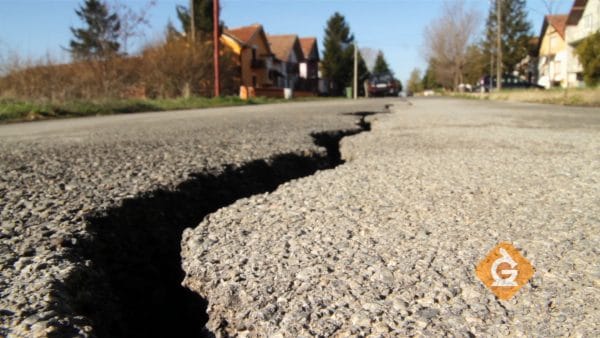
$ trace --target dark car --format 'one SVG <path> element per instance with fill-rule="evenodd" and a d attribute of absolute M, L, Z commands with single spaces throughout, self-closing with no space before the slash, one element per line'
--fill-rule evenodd
<path fill-rule="evenodd" d="M 397 96 L 401 89 L 399 81 L 390 74 L 382 74 L 378 75 L 373 75 L 369 80 L 368 90 L 369 92 L 369 96 Z"/>
<path fill-rule="evenodd" d="M 503 75 L 502 80 L 502 89 L 545 89 L 544 87 L 521 79 L 519 77 L 512 75 Z M 489 92 L 490 88 L 490 76 L 484 76 L 479 82 L 477 86 L 474 91 L 481 92 L 483 87 L 485 92 Z M 497 82 L 495 76 L 491 78 L 491 85 L 492 89 L 496 88 Z"/>

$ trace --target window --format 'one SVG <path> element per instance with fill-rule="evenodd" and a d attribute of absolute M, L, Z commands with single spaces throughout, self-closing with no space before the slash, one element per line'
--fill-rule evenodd
<path fill-rule="evenodd" d="M 583 21 L 584 25 L 583 27 L 587 30 L 591 30 L 593 27 L 593 19 L 592 15 L 588 14 L 583 17 Z"/>
<path fill-rule="evenodd" d="M 252 48 L 252 62 L 255 62 L 256 60 L 256 48 Z"/>
<path fill-rule="evenodd" d="M 252 77 L 252 85 L 255 89 L 257 86 L 257 78 L 254 74 Z"/>

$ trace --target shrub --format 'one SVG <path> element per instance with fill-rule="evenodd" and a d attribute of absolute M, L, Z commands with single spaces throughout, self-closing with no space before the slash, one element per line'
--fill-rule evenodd
<path fill-rule="evenodd" d="M 131 57 L 115 56 L 105 60 L 79 61 L 67 64 L 59 64 L 50 59 L 33 62 L 16 61 L 12 63 L 4 76 L 0 78 L 0 97 L 9 97 L 23 101 L 42 102 L 62 102 L 76 100 L 98 100 L 151 97 L 170 98 L 185 96 L 212 96 L 214 79 L 212 42 L 205 40 L 201 40 L 192 46 L 186 38 L 174 38 L 161 41 L 145 48 L 141 55 Z M 236 93 L 239 86 L 239 76 L 234 57 L 227 51 L 223 51 L 221 59 L 221 91 L 224 95 Z"/>
<path fill-rule="evenodd" d="M 576 48 L 576 52 L 583 67 L 584 80 L 587 86 L 594 86 L 600 84 L 600 31 L 599 31 L 592 35 L 591 35 L 582 41 Z"/>

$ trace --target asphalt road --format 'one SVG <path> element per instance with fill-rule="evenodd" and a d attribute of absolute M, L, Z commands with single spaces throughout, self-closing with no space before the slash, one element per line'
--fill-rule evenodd
<path fill-rule="evenodd" d="M 355 336 L 389 337 L 394 336 L 555 336 L 600 337 L 600 113 L 599 109 L 427 98 L 413 100 L 413 106 L 394 105 L 392 114 L 371 116 L 372 131 L 342 139 L 341 155 L 347 163 L 285 184 L 271 193 L 251 196 L 213 213 L 194 228 L 185 230 L 182 242 L 183 267 L 186 272 L 185 285 L 208 300 L 208 329 L 218 337 L 231 335 L 268 337 Z M 500 300 L 476 277 L 476 267 L 499 242 L 511 242 L 534 267 L 534 275 L 510 300 Z M 501 277 L 494 278 L 512 288 L 508 270 L 495 270 Z M 525 262 L 516 263 L 517 281 Z"/>
<path fill-rule="evenodd" d="M 411 106 L 401 100 L 333 101 L 86 118 L 0 126 L 0 336 L 28 337 L 43 336 L 66 337 L 199 336 L 204 325 L 216 335 L 312 336 L 317 335 L 430 336 L 455 335 L 599 336 L 599 272 L 600 113 L 594 109 L 432 98 L 412 100 Z M 475 277 L 475 265 L 500 241 L 512 242 L 535 267 L 535 275 L 510 301 L 500 301 Z M 367 116 L 373 130 L 352 136 L 368 125 L 356 126 L 359 116 L 347 113 L 380 112 L 391 101 L 393 113 Z"/>
<path fill-rule="evenodd" d="M 358 116 L 341 113 L 378 112 L 383 110 L 386 100 L 352 101 L 334 100 L 318 102 L 111 116 L 4 125 L 0 129 L 0 336 L 28 337 L 39 336 L 106 336 L 159 335 L 166 332 L 177 333 L 178 328 L 204 322 L 182 307 L 201 308 L 206 306 L 179 285 L 184 275 L 180 270 L 179 245 L 182 228 L 196 225 L 206 214 L 243 196 L 272 190 L 280 183 L 331 165 L 332 161 L 325 148 L 346 132 L 359 132 Z M 182 328 L 180 334 L 187 334 L 194 328 Z M 337 131 L 314 136 L 310 134 Z"/>

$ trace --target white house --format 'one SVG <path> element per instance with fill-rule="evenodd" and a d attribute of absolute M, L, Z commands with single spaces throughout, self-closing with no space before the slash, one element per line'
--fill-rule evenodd
<path fill-rule="evenodd" d="M 568 15 L 547 15 L 544 19 L 541 32 L 538 51 L 539 55 L 538 62 L 538 84 L 548 88 L 555 86 L 566 86 L 568 57 L 570 46 L 566 43 L 565 32 L 566 23 L 568 19 Z"/>
<path fill-rule="evenodd" d="M 579 86 L 583 85 L 582 67 L 575 54 L 575 48 L 582 40 L 600 30 L 600 0 L 575 0 L 568 17 L 566 31 L 566 41 L 569 47 L 567 73 L 567 83 L 569 87 Z"/>
<path fill-rule="evenodd" d="M 545 16 L 540 38 L 538 64 L 539 84 L 549 88 L 554 86 L 569 87 L 580 87 L 584 85 L 583 80 L 582 67 L 575 52 L 575 48 L 582 40 L 600 30 L 600 0 L 575 0 L 569 13 L 564 15 L 551 15 Z"/>

